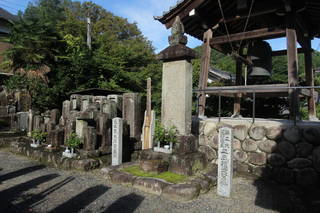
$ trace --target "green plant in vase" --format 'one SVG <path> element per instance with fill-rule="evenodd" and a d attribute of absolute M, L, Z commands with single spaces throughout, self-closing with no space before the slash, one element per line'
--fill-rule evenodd
<path fill-rule="evenodd" d="M 171 153 L 172 152 L 173 144 L 177 142 L 177 136 L 178 132 L 176 127 L 174 126 L 168 127 L 170 128 L 165 128 L 158 120 L 156 123 L 155 130 L 154 139 L 157 143 L 157 148 L 155 149 L 161 152 Z M 164 149 L 160 147 L 162 147 L 163 145 Z M 165 151 L 168 150 L 170 151 Z"/>
<path fill-rule="evenodd" d="M 63 156 L 65 156 L 71 158 L 75 156 L 77 155 L 74 152 L 75 149 L 80 147 L 80 146 L 82 143 L 81 139 L 80 139 L 76 133 L 71 133 L 67 139 L 66 142 L 67 147 L 65 151 L 63 152 Z M 71 151 L 68 149 L 69 147 L 71 150 Z"/>
<path fill-rule="evenodd" d="M 31 134 L 32 142 L 31 147 L 34 147 L 35 148 L 40 146 L 41 142 L 44 142 L 45 141 L 48 134 L 45 132 L 41 132 L 43 131 L 39 130 L 35 129 L 37 130 L 33 130 Z"/>

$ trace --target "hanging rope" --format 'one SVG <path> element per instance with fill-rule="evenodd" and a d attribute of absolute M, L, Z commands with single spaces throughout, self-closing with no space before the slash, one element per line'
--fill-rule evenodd
<path fill-rule="evenodd" d="M 223 20 L 227 35 L 231 49 L 232 52 L 234 52 L 234 49 L 231 41 L 230 36 L 226 22 L 226 21 L 223 10 L 221 2 L 221 0 L 218 0 L 220 10 Z"/>
<path fill-rule="evenodd" d="M 255 0 L 252 0 L 251 3 L 251 4 L 248 16 L 247 17 L 245 25 L 243 32 L 244 33 L 246 31 L 249 21 L 252 11 Z M 241 39 L 240 44 L 238 51 L 238 55 L 243 41 L 243 39 Z"/>

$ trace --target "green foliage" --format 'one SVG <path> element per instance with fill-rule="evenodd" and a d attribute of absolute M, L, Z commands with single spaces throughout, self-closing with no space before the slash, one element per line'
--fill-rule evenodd
<path fill-rule="evenodd" d="M 176 127 L 175 126 L 171 126 L 171 127 L 166 129 L 159 121 L 157 121 L 155 127 L 155 133 L 154 137 L 155 141 L 166 144 L 169 144 L 170 142 L 175 143 L 177 142 L 177 134 L 178 132 Z"/>
<path fill-rule="evenodd" d="M 148 172 L 143 171 L 139 166 L 130 166 L 122 169 L 122 171 L 129 173 L 136 176 L 145 177 L 157 178 L 162 179 L 168 182 L 173 183 L 180 183 L 185 181 L 187 177 L 186 176 L 170 172 L 164 172 L 159 174 Z"/>
<path fill-rule="evenodd" d="M 40 141 L 38 142 L 43 142 L 46 138 L 48 134 L 49 133 L 43 132 L 40 130 L 33 130 L 31 134 L 31 137 L 34 139 Z"/>
<path fill-rule="evenodd" d="M 69 147 L 74 148 L 78 148 L 82 143 L 82 142 L 76 133 L 71 133 L 67 139 L 66 141 L 66 145 Z"/>
<path fill-rule="evenodd" d="M 7 69 L 16 71 L 22 68 L 28 71 L 32 70 L 40 75 L 48 78 L 48 82 L 37 81 L 36 91 L 32 91 L 33 106 L 43 110 L 61 106 L 62 101 L 68 98 L 67 94 L 76 90 L 96 87 L 113 90 L 145 93 L 146 79 L 150 76 L 153 80 L 153 93 L 157 112 L 160 107 L 159 101 L 155 99 L 160 96 L 161 80 L 161 64 L 156 60 L 154 50 L 149 41 L 143 36 L 135 23 L 130 23 L 125 19 L 114 15 L 103 8 L 91 2 L 74 2 L 70 0 L 40 0 L 29 4 L 24 13 L 19 14 L 18 20 L 14 23 L 11 35 L 7 40 L 14 46 L 5 53 L 6 61 L 1 65 Z M 90 16 L 92 24 L 92 49 L 87 48 L 86 21 L 86 16 Z M 25 82 L 22 76 L 14 88 L 31 87 L 33 83 Z M 48 66 L 51 70 L 46 74 L 41 72 L 40 68 L 44 65 Z M 41 95 L 38 90 L 43 91 Z"/>

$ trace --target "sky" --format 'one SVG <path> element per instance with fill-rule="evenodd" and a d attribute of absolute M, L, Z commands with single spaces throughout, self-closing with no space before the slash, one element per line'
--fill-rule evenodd
<path fill-rule="evenodd" d="M 157 52 L 161 51 L 168 46 L 168 38 L 170 31 L 166 29 L 164 25 L 157 21 L 152 17 L 156 16 L 160 16 L 164 11 L 168 11 L 170 7 L 176 4 L 177 0 L 90 0 L 93 2 L 103 7 L 114 14 L 128 19 L 130 23 L 136 22 L 139 28 L 147 39 L 151 41 Z M 14 14 L 17 14 L 18 10 L 24 10 L 29 2 L 33 2 L 35 0 L 0 0 L 0 7 L 5 9 Z M 286 49 L 286 41 L 285 37 L 280 39 L 275 39 L 267 41 L 271 44 L 273 50 L 279 50 Z M 201 45 L 201 41 L 198 40 L 189 36 L 188 37 L 188 46 L 192 48 Z M 320 39 L 316 39 L 312 43 L 313 48 L 319 51 L 320 49 Z"/>

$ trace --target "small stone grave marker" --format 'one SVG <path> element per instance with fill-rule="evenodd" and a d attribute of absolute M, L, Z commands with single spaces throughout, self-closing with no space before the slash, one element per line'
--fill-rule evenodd
<path fill-rule="evenodd" d="M 114 166 L 122 164 L 122 144 L 123 146 L 122 140 L 123 126 L 123 122 L 122 118 L 113 118 L 112 121 L 112 166 Z"/>
<path fill-rule="evenodd" d="M 233 137 L 232 133 L 232 129 L 228 127 L 224 127 L 219 129 L 219 139 L 218 160 L 218 174 L 217 191 L 218 195 L 226 197 L 230 197 L 231 190 L 232 186 L 233 172 L 233 168 L 232 149 L 233 151 L 232 144 Z"/>

